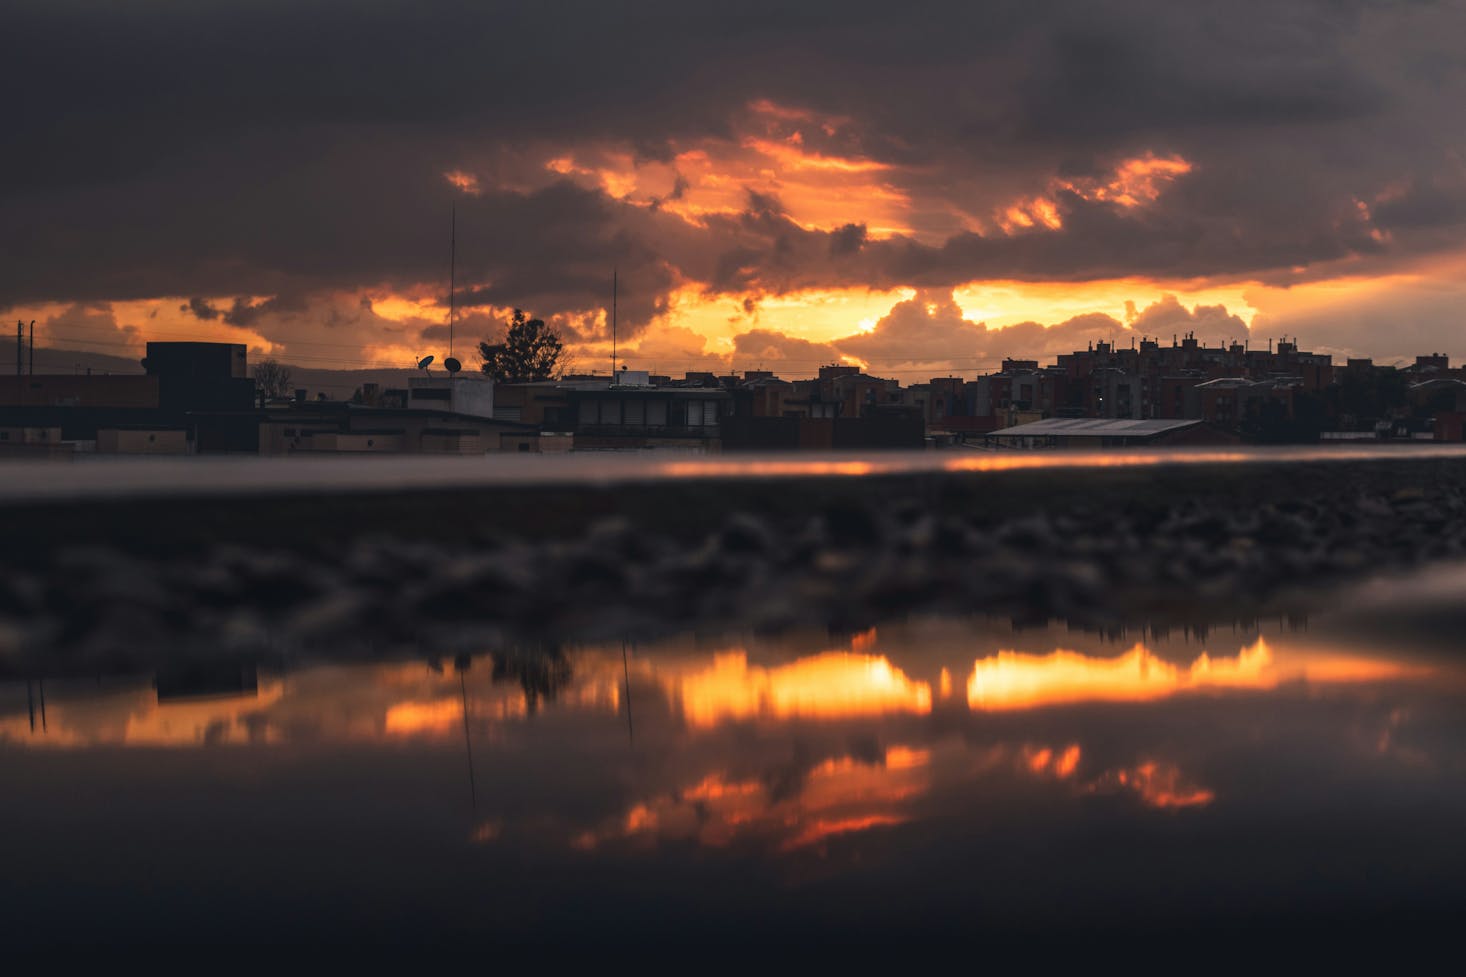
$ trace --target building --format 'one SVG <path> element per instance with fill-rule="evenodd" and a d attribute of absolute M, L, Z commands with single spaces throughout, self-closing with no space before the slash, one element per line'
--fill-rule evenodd
<path fill-rule="evenodd" d="M 1090 449 L 1168 446 L 1197 446 L 1236 443 L 1237 437 L 1199 420 L 1159 420 L 1068 418 L 1050 418 L 995 431 L 985 436 L 984 442 L 991 447 L 1012 448 L 1086 448 Z"/>
<path fill-rule="evenodd" d="M 75 444 L 63 441 L 61 427 L 25 426 L 0 426 L 0 459 L 20 459 L 69 458 L 74 452 Z"/>
<path fill-rule="evenodd" d="M 156 378 L 158 386 L 158 406 L 164 410 L 187 411 L 222 411 L 247 409 L 255 405 L 257 385 L 249 375 L 246 346 L 237 344 L 190 342 L 149 342 L 143 364 L 148 376 Z"/>
<path fill-rule="evenodd" d="M 0 407 L 55 407 L 155 409 L 159 407 L 159 380 L 157 376 L 88 374 L 47 374 L 16 376 L 0 376 Z"/>
<path fill-rule="evenodd" d="M 482 418 L 493 418 L 495 407 L 494 381 L 486 376 L 476 374 L 467 376 L 449 375 L 434 377 L 411 377 L 408 381 L 406 409 L 437 411 Z"/>
<path fill-rule="evenodd" d="M 539 431 L 527 424 L 428 409 L 375 408 L 340 402 L 314 401 L 267 409 L 256 414 L 257 452 L 262 455 L 311 454 L 449 454 L 470 455 L 517 450 L 525 437 L 538 437 Z"/>
<path fill-rule="evenodd" d="M 721 448 L 721 426 L 723 419 L 731 414 L 733 397 L 721 387 L 683 386 L 617 385 L 567 391 L 568 404 L 572 413 L 575 450 L 594 450 L 665 448 L 714 453 Z"/>

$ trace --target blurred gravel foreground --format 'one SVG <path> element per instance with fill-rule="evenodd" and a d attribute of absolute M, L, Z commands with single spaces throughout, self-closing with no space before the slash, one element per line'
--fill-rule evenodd
<path fill-rule="evenodd" d="M 1230 461 L 954 471 L 923 465 L 847 467 L 857 461 L 767 469 L 742 461 L 682 479 L 665 466 L 643 475 L 621 463 L 615 477 L 382 480 L 343 491 L 329 484 L 261 487 L 213 481 L 206 492 L 171 483 L 164 491 L 42 491 L 33 473 L 0 487 L 6 539 L 0 578 L 0 677 L 135 671 L 202 657 L 290 654 L 342 657 L 453 653 L 493 646 L 547 646 L 582 640 L 649 637 L 677 630 L 822 626 L 842 630 L 917 611 L 1004 615 L 1021 622 L 1061 619 L 1083 628 L 1203 626 L 1303 608 L 1327 584 L 1466 555 L 1466 455 L 1400 452 L 1367 457 L 1276 456 Z M 106 464 L 62 466 L 71 478 L 108 479 Z"/>

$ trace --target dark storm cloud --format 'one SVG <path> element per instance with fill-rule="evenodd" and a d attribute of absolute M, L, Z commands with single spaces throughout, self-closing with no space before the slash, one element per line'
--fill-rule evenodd
<path fill-rule="evenodd" d="M 682 2 L 507 5 L 389 0 L 128 5 L 34 0 L 7 9 L 7 67 L 19 90 L 6 108 L 7 151 L 0 160 L 0 303 L 177 296 L 255 296 L 225 311 L 199 298 L 193 314 L 241 323 L 260 318 L 263 297 L 439 282 L 447 277 L 446 210 L 458 200 L 460 280 L 467 305 L 521 306 L 545 316 L 605 306 L 609 268 L 618 265 L 626 288 L 623 325 L 634 330 L 657 312 L 680 281 L 734 293 L 848 285 L 941 287 L 981 278 L 1056 280 L 1139 275 L 1280 277 L 1323 261 L 1458 247 L 1466 203 L 1456 112 L 1466 84 L 1454 45 L 1462 24 L 1460 3 L 1244 2 L 1206 9 L 1156 0 L 1098 3 L 742 3 L 734 13 Z M 848 224 L 828 233 L 796 224 L 779 199 L 750 190 L 746 212 L 690 224 L 665 210 L 687 192 L 682 178 L 656 207 L 633 207 L 567 181 L 524 183 L 525 158 L 543 178 L 537 148 L 615 141 L 645 160 L 672 160 L 674 146 L 737 136 L 734 119 L 760 97 L 849 121 L 828 139 L 833 150 L 891 165 L 891 181 L 911 198 L 976 212 L 1046 189 L 1045 180 L 1102 180 L 1121 160 L 1148 152 L 1183 156 L 1194 168 L 1140 208 L 1052 191 L 1063 229 L 956 234 L 943 241 L 871 238 L 853 199 Z M 482 183 L 478 196 L 457 193 L 442 177 L 471 160 Z"/>

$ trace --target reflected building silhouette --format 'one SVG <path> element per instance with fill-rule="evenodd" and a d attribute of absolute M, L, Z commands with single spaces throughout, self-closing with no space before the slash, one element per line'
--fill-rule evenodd
<path fill-rule="evenodd" d="M 527 713 L 534 714 L 542 701 L 554 702 L 558 694 L 572 682 L 573 670 L 570 662 L 558 646 L 544 649 L 532 649 L 491 652 L 492 668 L 491 678 L 494 684 L 512 680 L 519 684 L 524 693 Z"/>

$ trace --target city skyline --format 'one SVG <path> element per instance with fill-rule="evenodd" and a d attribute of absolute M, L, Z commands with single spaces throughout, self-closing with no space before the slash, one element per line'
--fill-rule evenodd
<path fill-rule="evenodd" d="M 11 130 L 24 152 L 7 155 L 0 211 L 12 228 L 0 277 L 0 314 L 36 323 L 38 345 L 136 356 L 146 340 L 216 340 L 307 367 L 401 366 L 446 348 L 450 211 L 457 207 L 459 338 L 494 340 L 516 306 L 551 321 L 582 371 L 610 364 L 607 310 L 613 268 L 620 275 L 619 344 L 632 366 L 663 372 L 765 368 L 796 376 L 839 361 L 895 377 L 980 373 L 1009 356 L 1046 357 L 1097 342 L 1192 332 L 1208 344 L 1290 337 L 1319 352 L 1391 362 L 1433 350 L 1463 357 L 1457 314 L 1466 286 L 1466 173 L 1452 113 L 1466 82 L 1450 43 L 1466 22 L 1460 4 L 1244 4 L 1203 16 L 1147 2 L 1022 7 L 930 4 L 913 10 L 751 8 L 735 24 L 673 4 L 644 5 L 628 15 L 575 4 L 550 12 L 448 5 L 425 11 L 387 0 L 365 6 L 212 4 L 185 17 L 169 6 L 86 13 L 72 3 L 25 4 L 14 19 L 19 75 L 31 81 Z"/>

